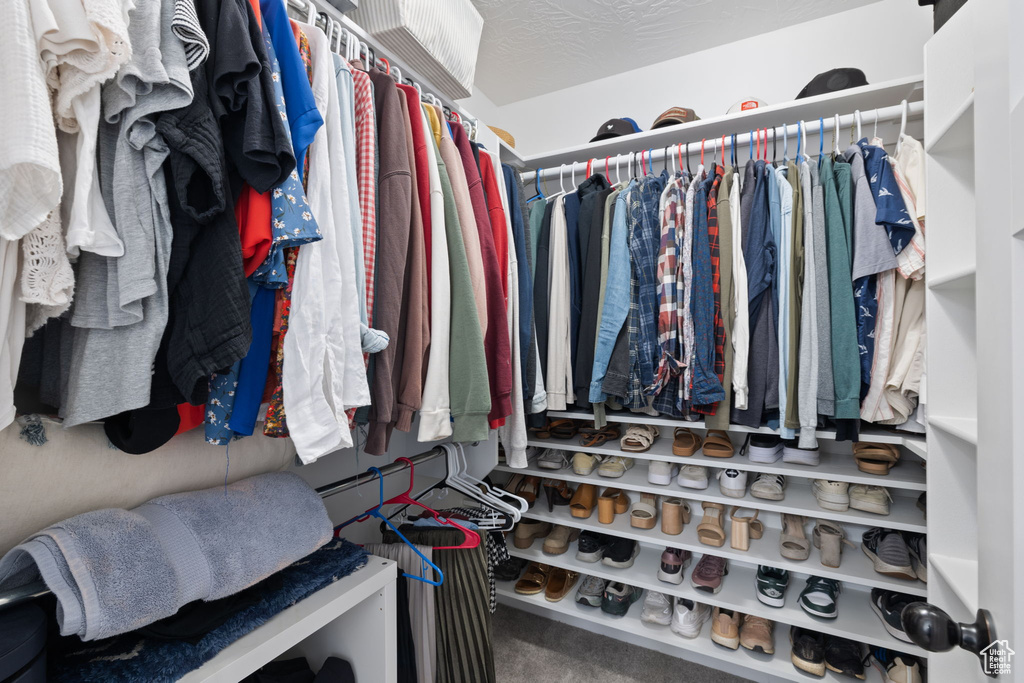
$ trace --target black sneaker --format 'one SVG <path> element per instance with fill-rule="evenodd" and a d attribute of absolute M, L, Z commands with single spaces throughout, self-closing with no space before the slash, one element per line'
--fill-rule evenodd
<path fill-rule="evenodd" d="M 901 683 L 922 683 L 920 662 L 916 657 L 885 648 L 877 647 L 872 649 L 870 657 L 876 667 L 882 675 L 884 680 Z"/>
<path fill-rule="evenodd" d="M 581 532 L 578 541 L 578 547 L 576 555 L 576 559 L 585 562 L 600 562 L 605 551 L 612 542 L 613 538 L 605 534 L 587 530 Z"/>
<path fill-rule="evenodd" d="M 632 604 L 639 600 L 643 593 L 642 589 L 618 582 L 611 582 L 605 589 L 601 607 L 602 611 L 615 616 L 624 616 Z"/>
<path fill-rule="evenodd" d="M 608 566 L 618 568 L 627 568 L 632 566 L 635 558 L 639 553 L 640 547 L 635 541 L 619 537 L 615 537 L 612 541 L 610 545 L 605 549 L 602 563 Z"/>
<path fill-rule="evenodd" d="M 494 567 L 494 575 L 495 579 L 505 581 L 510 581 L 518 579 L 527 563 L 527 560 L 517 557 L 510 557 L 509 559 Z"/>
<path fill-rule="evenodd" d="M 902 624 L 901 613 L 906 606 L 913 602 L 921 600 L 913 596 L 885 590 L 875 587 L 871 591 L 871 607 L 881 620 L 886 630 L 894 637 L 908 643 L 912 642 L 905 632 Z"/>
<path fill-rule="evenodd" d="M 798 604 L 809 614 L 824 618 L 834 618 L 838 617 L 837 598 L 841 588 L 839 581 L 829 578 L 812 576 L 807 579 L 806 585 L 799 597 Z"/>
<path fill-rule="evenodd" d="M 769 606 L 782 608 L 785 603 L 785 594 L 789 581 L 789 574 L 787 570 L 762 565 L 758 567 L 756 578 L 756 595 L 759 601 Z"/>
<path fill-rule="evenodd" d="M 927 555 L 927 542 L 926 535 L 919 533 L 903 532 L 903 537 L 907 544 L 911 558 L 913 568 L 917 578 L 927 583 L 928 570 Z"/>
<path fill-rule="evenodd" d="M 862 535 L 862 550 L 872 561 L 875 571 L 884 575 L 911 580 L 915 580 L 917 576 L 912 565 L 910 552 L 902 534 L 895 530 L 875 527 L 868 530 Z"/>
<path fill-rule="evenodd" d="M 829 636 L 826 640 L 824 659 L 827 670 L 865 680 L 865 675 L 862 650 L 861 644 L 848 639 L 836 636 Z"/>
<path fill-rule="evenodd" d="M 820 677 L 824 676 L 826 667 L 824 654 L 825 650 L 825 639 L 823 634 L 794 626 L 790 630 L 791 648 L 791 661 L 797 669 Z"/>

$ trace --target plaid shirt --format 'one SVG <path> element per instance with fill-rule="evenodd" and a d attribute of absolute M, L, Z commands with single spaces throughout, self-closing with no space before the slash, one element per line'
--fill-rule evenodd
<path fill-rule="evenodd" d="M 684 367 L 681 384 L 682 394 L 681 402 L 684 404 L 690 401 L 691 395 L 694 363 L 695 333 L 692 312 L 693 272 L 692 262 L 693 244 L 693 218 L 694 198 L 698 180 L 686 178 L 687 188 L 685 202 L 684 232 L 680 259 L 682 272 L 681 277 L 683 283 L 682 320 L 682 332 L 684 348 Z"/>
<path fill-rule="evenodd" d="M 376 127 L 372 84 L 368 75 L 360 70 L 353 68 L 354 102 L 356 141 L 356 159 L 359 200 L 363 229 L 363 246 L 365 277 L 367 323 L 372 329 L 373 323 L 374 297 L 374 282 L 376 255 L 376 196 L 375 161 Z"/>
<path fill-rule="evenodd" d="M 725 367 L 725 330 L 721 310 L 720 259 L 720 249 L 717 210 L 717 201 L 718 189 L 725 169 L 717 165 L 713 170 L 714 176 L 707 194 L 708 237 L 712 277 L 712 287 L 714 303 L 714 313 L 713 317 L 714 329 L 714 371 L 721 385 L 724 379 Z M 695 408 L 698 413 L 706 415 L 715 415 L 716 407 L 715 403 Z"/>
<path fill-rule="evenodd" d="M 724 399 L 724 393 L 720 380 L 715 374 L 715 305 L 710 242 L 708 228 L 708 192 L 715 179 L 702 177 L 694 180 L 697 185 L 694 196 L 693 291 L 693 317 L 696 340 L 694 357 L 695 363 L 692 378 L 692 404 L 699 406 L 708 405 Z"/>
<path fill-rule="evenodd" d="M 629 390 L 627 400 L 630 407 L 643 409 L 647 404 L 647 395 L 653 394 L 655 385 L 655 370 L 658 354 L 658 322 L 657 267 L 659 237 L 658 212 L 660 197 L 665 181 L 665 176 L 649 176 L 644 179 L 638 192 L 634 192 L 631 197 L 631 213 L 634 221 L 630 236 L 631 274 L 636 286 L 632 291 L 631 305 L 630 368 Z M 634 341 L 632 323 L 635 323 L 637 333 Z"/>

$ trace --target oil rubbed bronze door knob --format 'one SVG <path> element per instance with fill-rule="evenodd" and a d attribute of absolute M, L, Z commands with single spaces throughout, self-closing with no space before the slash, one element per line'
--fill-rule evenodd
<path fill-rule="evenodd" d="M 999 672 L 990 650 L 994 647 L 998 647 L 996 632 L 990 611 L 978 609 L 974 623 L 958 623 L 944 611 L 934 605 L 924 602 L 915 602 L 906 606 L 901 613 L 902 625 L 909 638 L 916 644 L 926 650 L 934 652 L 946 652 L 958 646 L 978 656 L 984 673 L 991 677 L 996 677 Z"/>

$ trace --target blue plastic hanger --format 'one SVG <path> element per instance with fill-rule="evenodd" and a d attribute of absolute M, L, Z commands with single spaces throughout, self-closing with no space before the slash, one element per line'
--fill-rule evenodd
<path fill-rule="evenodd" d="M 366 470 L 374 472 L 378 475 L 380 503 L 358 516 L 352 518 L 335 527 L 336 531 L 354 522 L 362 522 L 372 516 L 380 519 L 407 545 L 420 557 L 422 562 L 421 570 L 424 575 L 428 567 L 435 570 L 438 580 L 434 581 L 424 576 L 413 575 L 406 572 L 402 574 L 408 578 L 413 579 L 435 586 L 441 586 L 444 580 L 443 572 L 433 563 L 393 525 L 387 517 L 379 511 L 385 501 L 383 487 L 384 476 L 377 467 L 371 467 Z"/>
<path fill-rule="evenodd" d="M 819 162 L 823 154 L 823 117 L 819 117 Z"/>
<path fill-rule="evenodd" d="M 798 164 L 802 163 L 802 153 L 801 155 L 802 145 L 801 145 L 803 134 L 803 123 L 801 119 L 798 123 L 797 150 L 796 156 L 796 160 Z"/>
<path fill-rule="evenodd" d="M 754 133 L 751 129 L 749 136 L 750 160 L 754 160 L 754 146 L 755 142 Z"/>
<path fill-rule="evenodd" d="M 546 199 L 542 191 L 540 181 L 541 175 L 544 169 L 539 167 L 535 175 L 535 180 L 536 194 L 532 197 L 527 200 L 527 204 L 528 204 L 535 200 L 540 199 Z"/>
<path fill-rule="evenodd" d="M 735 169 L 736 165 L 736 135 L 734 132 L 731 139 L 731 164 Z"/>

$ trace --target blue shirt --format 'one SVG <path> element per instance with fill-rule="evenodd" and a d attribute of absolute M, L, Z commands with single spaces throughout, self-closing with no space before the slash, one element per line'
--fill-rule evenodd
<path fill-rule="evenodd" d="M 862 138 L 858 143 L 862 150 L 866 171 L 871 189 L 875 197 L 876 209 L 875 223 L 885 228 L 895 255 L 899 254 L 914 236 L 915 232 L 911 218 L 904 202 L 886 153 L 883 148 L 869 144 L 866 138 Z"/>

